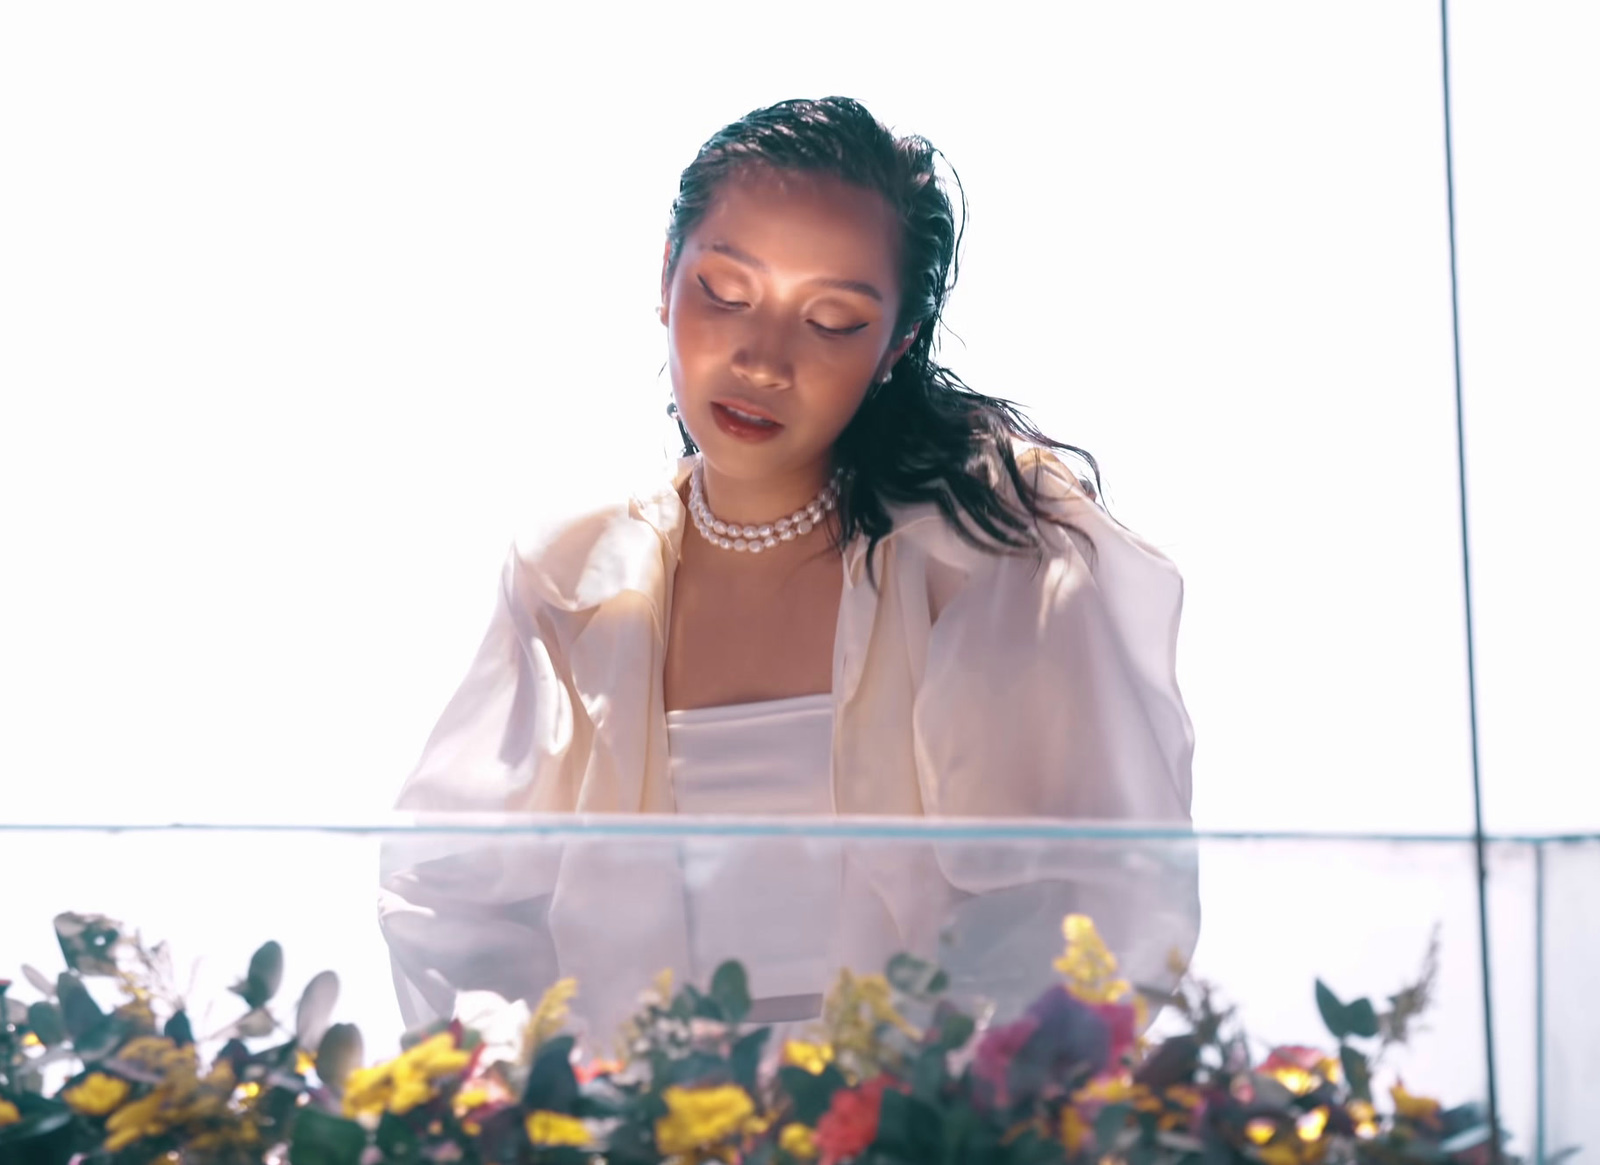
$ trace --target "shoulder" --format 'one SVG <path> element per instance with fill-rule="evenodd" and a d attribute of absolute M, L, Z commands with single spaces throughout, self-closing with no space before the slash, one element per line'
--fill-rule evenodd
<path fill-rule="evenodd" d="M 520 594 L 524 604 L 541 603 L 573 610 L 596 606 L 629 589 L 654 596 L 664 585 L 668 553 L 681 535 L 682 505 L 676 493 L 680 472 L 646 477 L 630 492 L 623 488 L 616 498 L 524 525 L 516 533 L 505 567 L 507 586 Z"/>

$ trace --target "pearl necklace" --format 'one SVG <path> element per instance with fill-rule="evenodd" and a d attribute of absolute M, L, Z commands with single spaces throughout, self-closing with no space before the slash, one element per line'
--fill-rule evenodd
<path fill-rule="evenodd" d="M 712 514 L 705 500 L 703 482 L 703 463 L 696 463 L 691 475 L 690 514 L 697 530 L 707 541 L 721 548 L 740 552 L 759 553 L 806 534 L 820 524 L 823 514 L 836 507 L 840 476 L 838 472 L 806 506 L 775 522 L 756 525 L 744 525 L 723 522 Z"/>

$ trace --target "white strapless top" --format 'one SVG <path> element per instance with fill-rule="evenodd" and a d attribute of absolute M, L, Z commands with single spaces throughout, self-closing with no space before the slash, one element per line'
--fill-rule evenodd
<path fill-rule="evenodd" d="M 774 837 L 759 847 L 699 845 L 682 849 L 692 980 L 705 985 L 721 961 L 736 957 L 744 961 L 761 1020 L 795 1020 L 815 1015 L 823 991 L 840 965 L 839 932 L 842 912 L 853 912 L 843 898 L 844 865 L 838 844 Z M 667 713 L 669 770 L 677 812 L 696 815 L 836 815 L 831 776 L 833 695 L 817 695 Z M 873 927 L 886 922 L 874 909 Z M 786 919 L 785 926 L 772 926 L 774 918 Z"/>
<path fill-rule="evenodd" d="M 836 811 L 831 783 L 833 700 L 831 693 L 667 713 L 669 770 L 677 812 L 698 815 L 758 815 L 799 814 L 832 816 Z"/>

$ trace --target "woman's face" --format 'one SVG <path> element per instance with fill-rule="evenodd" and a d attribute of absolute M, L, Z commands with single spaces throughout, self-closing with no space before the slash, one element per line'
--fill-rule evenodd
<path fill-rule="evenodd" d="M 663 267 L 663 321 L 669 330 L 669 362 L 678 414 L 711 467 L 725 477 L 749 481 L 825 476 L 831 447 L 855 414 L 869 388 L 909 346 L 910 338 L 891 335 L 900 305 L 896 244 L 898 224 L 882 196 L 829 177 L 753 170 L 726 179 L 708 212 L 685 242 L 675 271 Z M 765 420 L 740 419 L 739 411 Z"/>

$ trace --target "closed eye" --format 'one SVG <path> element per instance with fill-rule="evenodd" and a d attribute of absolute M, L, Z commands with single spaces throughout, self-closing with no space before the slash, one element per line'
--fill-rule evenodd
<path fill-rule="evenodd" d="M 702 276 L 696 276 L 697 280 L 708 299 L 716 305 L 723 308 L 732 309 L 749 306 L 743 302 L 726 300 L 716 295 Z M 842 337 L 856 333 L 869 326 L 864 323 L 845 328 L 832 328 L 810 321 L 816 330 L 828 336 Z"/>

